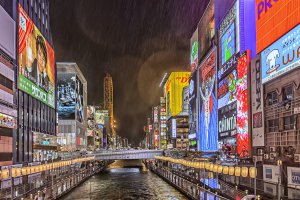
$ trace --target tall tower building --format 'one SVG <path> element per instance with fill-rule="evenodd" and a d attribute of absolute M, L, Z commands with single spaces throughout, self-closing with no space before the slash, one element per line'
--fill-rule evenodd
<path fill-rule="evenodd" d="M 113 137 L 115 135 L 114 126 L 114 120 L 113 103 L 113 82 L 112 77 L 108 72 L 104 78 L 104 109 L 109 111 L 110 121 L 112 133 Z"/>

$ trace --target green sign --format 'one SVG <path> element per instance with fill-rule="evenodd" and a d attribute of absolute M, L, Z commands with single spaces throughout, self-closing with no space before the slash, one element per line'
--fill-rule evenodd
<path fill-rule="evenodd" d="M 55 104 L 54 100 L 55 98 L 53 93 L 51 92 L 47 93 L 39 87 L 37 86 L 32 82 L 24 77 L 23 75 L 19 74 L 18 79 L 18 88 L 29 94 L 33 97 L 39 100 L 53 108 L 55 108 Z"/>

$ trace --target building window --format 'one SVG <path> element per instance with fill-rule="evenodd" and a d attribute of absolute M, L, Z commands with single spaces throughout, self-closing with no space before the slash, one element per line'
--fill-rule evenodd
<path fill-rule="evenodd" d="M 13 90 L 13 81 L 12 81 L 1 74 L 0 75 L 0 84 L 11 90 Z"/>
<path fill-rule="evenodd" d="M 293 115 L 292 116 L 284 117 L 284 130 L 289 130 L 294 129 L 295 123 L 295 119 Z"/>
<path fill-rule="evenodd" d="M 275 91 L 268 93 L 268 105 L 272 105 L 277 103 L 278 101 L 278 96 L 276 91 Z"/>
<path fill-rule="evenodd" d="M 273 120 L 268 120 L 268 132 L 278 132 L 279 126 L 279 120 L 277 119 L 271 119 Z"/>
<path fill-rule="evenodd" d="M 293 85 L 290 85 L 283 88 L 283 101 L 289 100 L 293 100 L 294 95 L 293 92 Z"/>

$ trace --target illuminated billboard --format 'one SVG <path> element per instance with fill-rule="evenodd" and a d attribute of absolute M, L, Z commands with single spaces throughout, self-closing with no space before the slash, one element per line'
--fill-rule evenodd
<path fill-rule="evenodd" d="M 236 97 L 237 77 L 237 71 L 235 70 L 233 70 L 229 75 L 222 80 L 218 82 L 218 107 L 219 109 L 236 101 Z"/>
<path fill-rule="evenodd" d="M 261 52 L 262 72 L 262 83 L 265 83 L 294 69 L 300 66 L 300 25 L 299 25 L 282 37 L 277 41 L 263 51 Z"/>
<path fill-rule="evenodd" d="M 199 60 L 203 60 L 202 59 L 206 54 L 208 50 L 212 47 L 213 43 L 213 38 L 215 35 L 215 26 L 214 7 L 214 0 L 210 0 L 210 1 L 201 18 L 198 25 L 198 30 L 199 46 L 198 50 Z"/>
<path fill-rule="evenodd" d="M 83 123 L 85 118 L 84 114 L 83 97 L 83 85 L 79 78 L 78 77 L 77 75 L 76 77 L 76 120 L 77 120 L 81 123 Z"/>
<path fill-rule="evenodd" d="M 196 131 L 197 115 L 196 104 L 197 86 L 197 74 L 196 72 L 192 74 L 190 79 L 189 82 L 189 126 L 190 124 L 189 129 L 190 134 L 193 134 L 194 137 L 192 138 L 196 138 Z"/>
<path fill-rule="evenodd" d="M 87 107 L 87 118 L 90 119 L 94 119 L 95 111 L 95 107 L 90 105 L 88 106 Z"/>
<path fill-rule="evenodd" d="M 176 138 L 177 134 L 177 123 L 176 118 L 173 118 L 171 122 L 172 122 L 172 138 Z"/>
<path fill-rule="evenodd" d="M 19 6 L 19 26 L 18 33 L 19 65 L 18 88 L 29 94 L 33 97 L 55 109 L 55 65 L 54 52 L 52 48 L 32 21 L 20 5 Z"/>
<path fill-rule="evenodd" d="M 169 77 L 165 85 L 165 91 L 166 105 L 167 117 L 175 116 L 179 114 L 184 110 L 182 110 L 183 98 L 183 89 L 189 85 L 189 80 L 190 72 L 172 72 Z"/>
<path fill-rule="evenodd" d="M 235 46 L 235 25 L 233 22 L 228 28 L 221 38 L 221 62 L 222 66 L 226 62 L 236 53 Z"/>
<path fill-rule="evenodd" d="M 218 125 L 219 139 L 227 137 L 231 137 L 236 135 L 236 131 L 237 125 L 236 126 L 237 120 L 236 121 L 237 110 L 237 106 L 236 102 L 234 102 L 230 104 L 226 106 L 225 106 L 218 110 Z"/>
<path fill-rule="evenodd" d="M 200 151 L 217 151 L 218 147 L 217 140 L 218 142 L 217 121 L 217 108 L 216 85 L 216 52 L 215 47 L 208 55 L 201 64 L 199 70 L 199 80 L 200 104 L 199 108 L 200 112 L 199 119 L 200 145 Z"/>
<path fill-rule="evenodd" d="M 300 20 L 300 0 L 274 0 L 270 1 L 256 0 L 256 53 L 259 53 L 289 31 L 294 27 L 299 24 Z"/>
<path fill-rule="evenodd" d="M 104 118 L 109 118 L 109 115 L 108 110 L 96 110 L 95 113 L 95 120 L 96 124 L 105 125 L 106 119 Z"/>
<path fill-rule="evenodd" d="M 249 137 L 248 130 L 249 132 L 248 125 L 249 125 L 248 110 L 249 106 L 248 105 L 248 74 L 249 64 L 250 58 L 249 51 L 246 51 L 246 52 L 242 54 L 238 61 L 237 68 L 237 73 L 238 81 L 236 90 L 237 106 L 237 152 L 240 158 L 241 157 L 248 157 L 249 155 Z"/>
<path fill-rule="evenodd" d="M 57 105 L 58 115 L 59 119 L 64 120 L 75 120 L 75 116 L 76 108 L 75 110 L 76 104 L 76 92 L 75 87 L 76 77 L 75 73 L 59 73 L 57 76 Z"/>
<path fill-rule="evenodd" d="M 16 119 L 14 117 L 6 115 L 7 114 L 0 113 L 0 127 L 12 128 L 15 129 L 16 127 Z"/>
<path fill-rule="evenodd" d="M 190 64 L 191 72 L 192 72 L 197 68 L 198 62 L 198 47 L 199 49 L 198 42 L 198 29 L 196 29 L 196 30 L 193 34 L 191 39 L 190 56 Z"/>

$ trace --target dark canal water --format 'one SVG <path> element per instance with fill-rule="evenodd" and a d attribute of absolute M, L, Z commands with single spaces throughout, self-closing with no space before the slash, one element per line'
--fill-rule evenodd
<path fill-rule="evenodd" d="M 81 200 L 86 200 L 90 199 L 97 200 L 183 200 L 188 199 L 179 192 L 167 183 L 162 180 L 161 178 L 149 171 L 145 173 L 142 169 L 136 168 L 122 168 L 125 166 L 129 166 L 123 161 L 118 161 L 111 166 L 105 171 L 99 174 L 95 175 L 85 182 L 78 187 L 73 190 L 68 194 L 60 198 L 63 200 L 72 200 L 76 199 Z"/>

